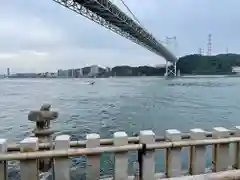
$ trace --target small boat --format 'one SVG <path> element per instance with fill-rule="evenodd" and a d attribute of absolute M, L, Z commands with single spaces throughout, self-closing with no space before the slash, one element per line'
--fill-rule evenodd
<path fill-rule="evenodd" d="M 93 81 L 88 83 L 90 84 L 88 85 L 92 85 L 96 83 Z"/>

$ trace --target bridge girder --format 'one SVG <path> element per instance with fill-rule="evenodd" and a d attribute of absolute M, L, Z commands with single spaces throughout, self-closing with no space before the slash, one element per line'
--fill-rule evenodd
<path fill-rule="evenodd" d="M 154 53 L 163 57 L 168 61 L 172 62 L 176 62 L 177 58 L 159 42 L 148 32 L 139 25 L 118 8 L 118 7 L 108 0 L 52 0 L 71 10 L 91 20 L 108 29 L 122 36 L 143 47 L 146 48 Z"/>

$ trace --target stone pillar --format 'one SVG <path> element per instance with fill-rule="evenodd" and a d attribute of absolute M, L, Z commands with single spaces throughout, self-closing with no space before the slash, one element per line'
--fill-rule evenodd
<path fill-rule="evenodd" d="M 36 128 L 33 130 L 34 136 L 38 138 L 38 143 L 50 143 L 50 147 L 52 150 L 52 143 L 53 139 L 52 134 L 56 131 L 51 130 L 50 127 L 50 121 L 56 119 L 58 116 L 58 112 L 50 111 L 51 105 L 47 104 L 45 104 L 41 106 L 40 111 L 31 111 L 28 116 L 28 120 L 36 122 Z M 39 170 L 43 172 L 47 172 L 51 167 L 52 163 L 51 159 L 43 159 L 39 160 Z"/>

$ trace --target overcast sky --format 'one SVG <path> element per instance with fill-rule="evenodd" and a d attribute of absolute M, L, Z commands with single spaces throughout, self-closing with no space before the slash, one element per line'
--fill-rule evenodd
<path fill-rule="evenodd" d="M 98 64 L 102 66 L 129 65 L 152 65 L 163 64 L 164 60 L 160 57 L 155 55 L 143 48 L 117 35 L 87 19 L 57 4 L 51 0 L 6 0 L 0 3 L 0 73 L 5 72 L 7 67 L 10 67 L 13 72 L 30 72 L 55 71 L 60 68 L 66 69 L 71 68 L 82 67 L 87 65 Z M 171 37 L 176 35 L 178 47 L 176 52 L 178 56 L 184 55 L 197 52 L 199 47 L 204 48 L 205 53 L 207 48 L 207 35 L 212 32 L 212 48 L 213 54 L 225 52 L 228 46 L 229 52 L 239 53 L 240 49 L 240 13 L 239 9 L 240 5 L 240 0 L 125 0 L 126 3 L 145 27 L 159 40 L 163 40 L 167 36 Z M 111 0 L 115 3 L 119 5 L 124 12 L 128 11 L 121 5 L 120 0 Z"/>

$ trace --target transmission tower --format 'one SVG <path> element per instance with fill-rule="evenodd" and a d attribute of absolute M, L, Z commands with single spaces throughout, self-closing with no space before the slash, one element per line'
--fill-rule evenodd
<path fill-rule="evenodd" d="M 212 49 L 212 36 L 210 33 L 208 36 L 208 42 L 207 46 L 208 48 L 207 55 L 210 56 L 211 56 L 212 51 L 211 53 Z"/>
<path fill-rule="evenodd" d="M 228 54 L 229 50 L 228 52 L 228 48 L 226 48 L 226 54 Z"/>

